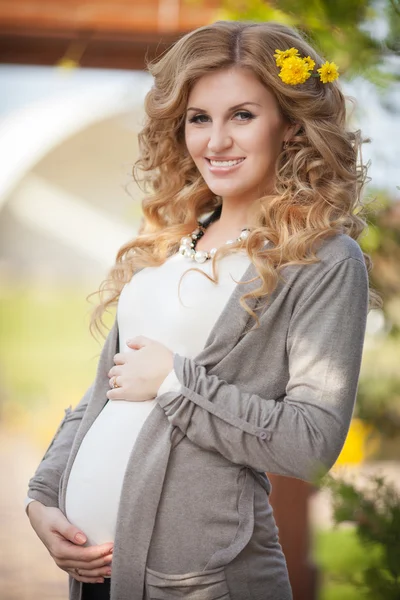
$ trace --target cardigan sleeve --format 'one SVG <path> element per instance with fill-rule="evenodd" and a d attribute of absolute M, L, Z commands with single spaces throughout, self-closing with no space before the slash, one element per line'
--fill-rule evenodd
<path fill-rule="evenodd" d="M 28 498 L 36 500 L 47 506 L 58 507 L 58 498 L 60 479 L 65 469 L 72 445 L 76 434 L 87 406 L 92 390 L 92 385 L 86 392 L 81 400 L 75 409 L 67 408 L 65 411 L 65 415 L 60 424 L 35 473 L 29 482 L 28 489 Z"/>
<path fill-rule="evenodd" d="M 178 427 L 190 440 L 200 447 L 220 453 L 233 463 L 249 466 L 257 471 L 275 473 L 310 480 L 333 465 L 339 455 L 348 431 L 354 406 L 360 369 L 368 306 L 368 275 L 364 264 L 356 258 L 347 258 L 337 263 L 325 273 L 302 302 L 296 306 L 290 320 L 288 337 L 286 344 L 289 368 L 289 376 L 284 397 L 278 399 L 266 398 L 250 393 L 207 372 L 192 359 L 174 354 L 174 369 L 181 386 L 180 395 L 165 393 L 158 400 L 171 424 Z M 268 378 L 268 364 L 263 364 L 260 356 L 260 364 L 254 366 L 264 369 Z"/>

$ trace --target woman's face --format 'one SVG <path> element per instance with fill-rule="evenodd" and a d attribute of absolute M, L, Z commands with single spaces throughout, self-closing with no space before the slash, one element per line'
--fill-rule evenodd
<path fill-rule="evenodd" d="M 249 69 L 231 68 L 205 75 L 196 82 L 189 94 L 185 124 L 185 138 L 187 149 L 210 190 L 216 195 L 226 198 L 230 197 L 243 201 L 253 201 L 272 189 L 276 159 L 281 150 L 283 141 L 289 137 L 290 124 L 282 117 L 277 101 L 274 96 L 256 77 Z"/>

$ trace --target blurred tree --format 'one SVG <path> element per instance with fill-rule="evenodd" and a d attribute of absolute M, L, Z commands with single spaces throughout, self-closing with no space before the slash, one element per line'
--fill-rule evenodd
<path fill-rule="evenodd" d="M 398 303 L 400 296 L 400 202 L 394 202 L 384 191 L 369 190 L 369 194 L 373 199 L 372 205 L 373 210 L 369 211 L 367 217 L 368 227 L 362 235 L 360 240 L 361 248 L 371 256 L 373 263 L 373 268 L 370 275 L 372 285 L 381 295 L 384 301 L 384 310 L 395 326 L 396 332 L 400 329 L 400 312 Z"/>
<path fill-rule="evenodd" d="M 400 428 L 400 378 L 395 376 L 387 377 L 366 376 L 360 379 L 356 408 L 356 414 L 360 422 L 362 422 L 366 428 L 367 434 L 365 441 L 365 446 L 372 454 L 378 455 L 382 452 L 385 456 L 385 447 L 381 448 L 375 434 L 378 433 L 382 441 L 394 439 L 399 442 Z M 397 452 L 396 457 L 392 456 L 391 458 L 399 458 L 400 452 L 400 446 L 396 447 Z M 392 453 L 395 448 L 395 445 L 390 447 Z M 368 426 L 372 427 L 373 429 L 368 430 Z"/>
<path fill-rule="evenodd" d="M 346 479 L 327 475 L 321 482 L 322 486 L 331 491 L 333 504 L 333 518 L 336 525 L 344 523 L 354 525 L 357 537 L 370 557 L 370 562 L 357 570 L 353 570 L 350 575 L 343 575 L 343 580 L 351 584 L 359 592 L 357 597 L 372 600 L 399 600 L 400 596 L 400 498 L 397 487 L 379 476 L 370 477 L 361 487 Z"/>
<path fill-rule="evenodd" d="M 237 20 L 276 21 L 296 27 L 303 32 L 328 60 L 336 62 L 340 67 L 340 73 L 349 79 L 361 74 L 366 78 L 378 85 L 382 86 L 391 81 L 400 79 L 400 73 L 387 68 L 387 58 L 400 51 L 400 0 L 309 0 L 305 1 L 291 0 L 224 0 L 223 5 L 218 17 Z"/>

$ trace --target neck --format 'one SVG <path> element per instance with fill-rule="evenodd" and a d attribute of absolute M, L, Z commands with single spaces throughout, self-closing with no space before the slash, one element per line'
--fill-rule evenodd
<path fill-rule="evenodd" d="M 236 231 L 239 236 L 241 230 L 248 227 L 249 215 L 249 204 L 242 204 L 229 202 L 223 200 L 220 217 L 215 222 L 210 225 L 214 230 L 231 232 L 233 235 Z"/>

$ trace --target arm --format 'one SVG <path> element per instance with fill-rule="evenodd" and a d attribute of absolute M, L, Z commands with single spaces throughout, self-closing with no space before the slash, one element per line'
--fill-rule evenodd
<path fill-rule="evenodd" d="M 58 507 L 58 497 L 60 478 L 66 466 L 73 441 L 80 424 L 88 403 L 92 389 L 92 385 L 87 391 L 75 409 L 69 408 L 65 410 L 65 415 L 58 428 L 34 475 L 29 482 L 29 486 L 28 495 L 30 499 L 37 500 L 46 506 L 53 507 Z"/>
<path fill-rule="evenodd" d="M 296 306 L 290 322 L 287 343 L 289 374 L 285 397 L 279 399 L 265 398 L 243 391 L 235 385 L 226 382 L 214 375 L 208 375 L 205 368 L 193 360 L 174 354 L 174 370 L 181 384 L 181 395 L 164 394 L 159 403 L 171 423 L 176 426 L 193 442 L 201 447 L 218 452 L 234 463 L 246 465 L 260 472 L 265 471 L 311 480 L 318 471 L 329 469 L 337 459 L 346 437 L 355 401 L 365 329 L 368 300 L 368 279 L 364 264 L 357 259 L 347 258 L 334 265 L 314 286 L 305 300 Z M 265 370 L 268 377 L 268 365 L 257 365 Z"/>
<path fill-rule="evenodd" d="M 58 494 L 60 479 L 66 465 L 72 444 L 88 403 L 92 389 L 92 385 L 74 410 L 68 409 L 55 434 L 43 458 L 29 484 L 29 497 L 26 509 L 32 527 L 49 552 L 58 567 L 66 572 L 77 581 L 89 583 L 102 583 L 105 576 L 109 576 L 111 572 L 112 550 L 113 544 L 109 543 L 98 546 L 83 547 L 87 541 L 86 535 L 81 530 L 70 523 L 58 507 Z"/>

